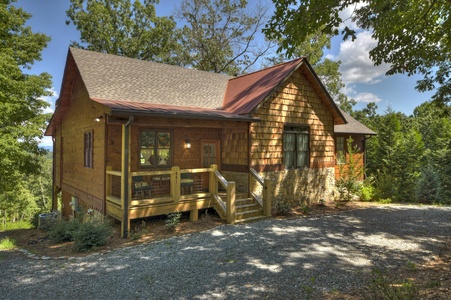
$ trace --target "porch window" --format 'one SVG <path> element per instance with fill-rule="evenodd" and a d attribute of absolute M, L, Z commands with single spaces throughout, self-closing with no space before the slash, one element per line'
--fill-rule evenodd
<path fill-rule="evenodd" d="M 170 167 L 172 162 L 171 139 L 171 133 L 168 131 L 157 130 L 149 129 L 141 130 L 140 135 L 140 168 L 159 168 Z"/>
<path fill-rule="evenodd" d="M 345 138 L 343 137 L 337 137 L 336 140 L 336 154 L 337 164 L 344 164 L 346 163 L 345 148 Z"/>
<path fill-rule="evenodd" d="M 310 158 L 309 153 L 309 126 L 284 126 L 283 143 L 283 155 L 284 167 L 288 169 L 308 167 Z"/>
<path fill-rule="evenodd" d="M 93 167 L 93 131 L 88 131 L 84 133 L 84 167 L 91 168 Z"/>

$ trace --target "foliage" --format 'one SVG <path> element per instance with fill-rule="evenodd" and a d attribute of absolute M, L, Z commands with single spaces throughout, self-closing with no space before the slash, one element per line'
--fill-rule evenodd
<path fill-rule="evenodd" d="M 419 290 L 417 286 L 409 280 L 406 280 L 400 283 L 395 283 L 390 280 L 388 275 L 386 271 L 382 271 L 374 268 L 370 276 L 371 283 L 370 288 L 370 295 L 370 299 L 384 299 L 397 300 L 420 299 Z"/>
<path fill-rule="evenodd" d="M 168 214 L 166 219 L 165 221 L 165 225 L 168 229 L 173 230 L 180 224 L 181 214 L 180 212 L 175 212 Z"/>
<path fill-rule="evenodd" d="M 8 237 L 6 237 L 0 240 L 0 250 L 10 250 L 15 248 L 16 247 L 15 240 Z"/>
<path fill-rule="evenodd" d="M 441 191 L 441 187 L 439 174 L 434 170 L 432 166 L 429 165 L 422 169 L 420 180 L 419 178 L 418 184 L 416 190 L 416 200 L 423 203 L 438 203 L 440 199 Z"/>
<path fill-rule="evenodd" d="M 330 35 L 343 35 L 344 40 L 351 36 L 353 42 L 357 37 L 357 32 L 346 25 L 342 12 L 347 9 L 353 10 L 352 18 L 362 29 L 370 30 L 377 41 L 377 45 L 370 51 L 370 56 L 376 65 L 384 63 L 391 64 L 387 75 L 402 73 L 409 75 L 420 74 L 424 75 L 424 79 L 419 81 L 416 88 L 420 91 L 433 90 L 437 88 L 434 98 L 445 103 L 451 101 L 451 78 L 450 74 L 451 66 L 451 36 L 447 33 L 451 32 L 451 3 L 447 1 L 436 1 L 422 0 L 416 1 L 404 0 L 395 2 L 387 0 L 374 1 L 350 0 L 335 1 L 331 0 L 301 1 L 289 0 L 273 0 L 275 7 L 274 14 L 264 31 L 268 38 L 282 41 L 279 50 L 286 49 L 290 57 L 297 46 L 319 30 Z M 343 31 L 338 29 L 344 25 Z"/>
<path fill-rule="evenodd" d="M 19 220 L 21 221 L 0 223 L 0 232 L 3 231 L 15 230 L 20 229 L 30 229 L 36 226 L 33 225 L 33 224 L 28 221 L 23 220 Z"/>
<path fill-rule="evenodd" d="M 175 28 L 176 24 L 172 17 L 157 17 L 154 3 L 159 2 L 152 0 L 136 1 L 126 0 L 70 0 L 71 4 L 66 13 L 70 20 L 66 21 L 67 24 L 73 23 L 81 34 L 80 43 L 72 41 L 72 46 L 90 50 L 145 60 L 171 63 L 173 53 L 178 46 L 177 41 L 177 32 Z"/>
<path fill-rule="evenodd" d="M 107 244 L 108 240 L 112 233 L 112 230 L 110 226 L 104 222 L 93 221 L 89 221 L 80 224 L 79 228 L 74 233 L 73 237 L 75 250 L 81 252 L 86 251 L 92 248 L 96 248 Z"/>
<path fill-rule="evenodd" d="M 243 73 L 260 59 L 273 45 L 268 42 L 258 42 L 257 37 L 265 21 L 266 8 L 259 6 L 253 12 L 246 12 L 247 0 L 224 0 L 220 1 L 200 0 L 189 1 L 185 0 L 178 9 L 177 16 L 186 24 L 183 28 L 180 42 L 182 46 L 179 58 L 181 65 L 188 66 L 199 70 L 210 71 L 217 73 L 226 73 L 230 75 L 234 75 Z"/>
<path fill-rule="evenodd" d="M 49 236 L 54 242 L 59 243 L 63 242 L 74 241 L 74 247 L 76 251 L 82 252 L 87 250 L 105 245 L 112 234 L 112 228 L 107 222 L 103 220 L 103 217 L 99 217 L 86 212 L 80 209 L 77 213 L 77 217 L 75 219 L 67 221 L 63 220 L 53 223 L 49 230 Z"/>
<path fill-rule="evenodd" d="M 41 53 L 50 39 L 42 33 L 33 33 L 30 27 L 24 25 L 31 15 L 13 5 L 11 0 L 1 0 L 0 5 L 0 35 L 1 39 L 0 50 L 0 177 L 0 194 L 4 198 L 0 201 L 9 201 L 5 192 L 16 190 L 19 182 L 23 180 L 24 174 L 33 174 L 39 170 L 39 163 L 38 158 L 46 151 L 38 148 L 38 140 L 42 137 L 49 115 L 44 113 L 44 109 L 49 105 L 42 97 L 50 95 L 51 79 L 50 75 L 46 73 L 31 75 L 24 73 L 35 61 L 41 59 Z"/>
<path fill-rule="evenodd" d="M 375 189 L 373 185 L 373 180 L 370 180 L 372 179 L 371 177 L 369 178 L 371 179 L 366 178 L 360 187 L 358 193 L 359 193 L 359 197 L 361 201 L 370 201 L 374 200 L 375 196 Z"/>
<path fill-rule="evenodd" d="M 76 219 L 74 220 L 67 221 L 63 220 L 59 220 L 59 221 L 54 223 L 49 229 L 48 233 L 49 237 L 53 242 L 58 243 L 66 242 L 75 240 L 74 239 L 75 231 L 79 230 L 80 224 L 81 224 L 79 220 Z"/>
<path fill-rule="evenodd" d="M 287 202 L 283 200 L 276 202 L 275 207 L 277 213 L 281 215 L 287 214 L 292 211 L 291 205 Z"/>
<path fill-rule="evenodd" d="M 364 172 L 363 166 L 360 164 L 361 158 L 360 150 L 357 145 L 353 145 L 353 140 L 350 136 L 346 141 L 347 142 L 346 147 L 347 151 L 346 160 L 346 164 L 339 164 L 339 170 L 340 178 L 336 182 L 336 186 L 339 192 L 341 200 L 351 201 L 353 195 L 359 191 L 360 183 L 362 179 Z"/>

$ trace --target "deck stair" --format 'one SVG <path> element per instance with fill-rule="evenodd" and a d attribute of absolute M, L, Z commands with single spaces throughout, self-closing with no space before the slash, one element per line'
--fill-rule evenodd
<path fill-rule="evenodd" d="M 236 216 L 235 223 L 242 223 L 260 220 L 266 218 L 263 214 L 263 209 L 254 199 L 250 198 L 241 198 L 236 200 Z"/>

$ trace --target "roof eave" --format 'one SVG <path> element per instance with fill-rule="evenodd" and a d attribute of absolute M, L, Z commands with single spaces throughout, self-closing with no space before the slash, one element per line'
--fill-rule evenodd
<path fill-rule="evenodd" d="M 110 116 L 131 116 L 152 117 L 171 118 L 188 119 L 211 120 L 226 121 L 243 122 L 252 123 L 262 121 L 258 118 L 253 117 L 237 116 L 232 116 L 230 117 L 218 115 L 192 114 L 194 113 L 189 114 L 179 113 L 173 112 L 175 113 L 164 113 L 147 111 L 128 109 L 111 109 Z"/>

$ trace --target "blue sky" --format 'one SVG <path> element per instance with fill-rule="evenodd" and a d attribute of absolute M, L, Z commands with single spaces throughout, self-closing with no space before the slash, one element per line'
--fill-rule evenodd
<path fill-rule="evenodd" d="M 356 42 L 343 41 L 338 37 L 333 39 L 331 49 L 326 52 L 329 58 L 342 61 L 341 71 L 343 81 L 347 85 L 344 91 L 347 95 L 359 101 L 355 109 L 360 109 L 366 106 L 366 102 L 377 102 L 379 113 L 383 113 L 390 105 L 393 110 L 402 112 L 408 115 L 412 114 L 414 108 L 420 104 L 430 99 L 433 93 L 420 93 L 415 91 L 415 82 L 422 77 L 409 77 L 405 75 L 384 76 L 387 66 L 374 67 L 368 57 L 368 53 L 375 41 L 371 39 L 370 32 L 359 31 Z M 54 107 L 54 103 L 59 95 L 68 48 L 71 41 L 79 39 L 79 33 L 72 24 L 68 26 L 64 23 L 68 19 L 65 12 L 70 4 L 70 0 L 19 0 L 14 4 L 32 14 L 32 18 L 26 24 L 32 28 L 33 32 L 41 32 L 51 37 L 51 41 L 42 53 L 42 60 L 35 63 L 29 72 L 37 74 L 46 72 L 52 75 L 54 96 L 46 99 L 51 105 L 50 112 Z M 173 12 L 176 0 L 161 0 L 157 7 L 157 14 L 168 16 Z M 272 5 L 269 0 L 250 1 L 249 7 L 257 2 Z M 49 139 L 44 139 L 43 145 L 51 144 Z M 351 27 L 356 26 L 351 23 L 346 24 Z"/>

